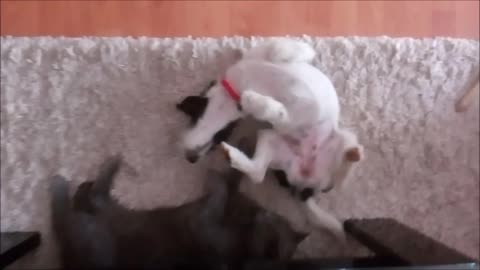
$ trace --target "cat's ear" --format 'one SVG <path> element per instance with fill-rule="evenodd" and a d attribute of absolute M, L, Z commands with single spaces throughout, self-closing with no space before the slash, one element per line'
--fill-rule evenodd
<path fill-rule="evenodd" d="M 208 98 L 203 96 L 188 96 L 179 103 L 176 106 L 176 108 L 184 113 L 189 116 L 194 123 L 202 116 L 208 104 Z"/>
<path fill-rule="evenodd" d="M 309 233 L 303 232 L 295 232 L 295 239 L 297 243 L 299 243 L 306 239 L 309 235 Z"/>
<path fill-rule="evenodd" d="M 76 211 L 81 211 L 86 212 L 92 214 L 94 213 L 95 209 L 93 205 L 92 200 L 95 199 L 95 194 L 93 194 L 92 189 L 94 185 L 94 182 L 90 181 L 85 181 L 79 185 L 72 199 L 73 203 L 73 209 Z"/>
<path fill-rule="evenodd" d="M 93 185 L 92 190 L 94 196 L 98 196 L 104 198 L 110 197 L 110 191 L 113 185 L 114 179 L 119 172 L 123 162 L 123 158 L 121 154 L 117 154 L 108 158 L 101 164 Z"/>

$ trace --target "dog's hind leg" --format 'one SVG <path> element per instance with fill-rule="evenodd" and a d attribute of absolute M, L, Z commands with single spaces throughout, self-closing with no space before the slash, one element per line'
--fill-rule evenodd
<path fill-rule="evenodd" d="M 258 120 L 265 121 L 270 123 L 276 128 L 284 126 L 289 123 L 289 117 L 288 112 L 284 105 L 271 97 L 260 94 L 252 90 L 247 90 L 242 93 L 241 98 L 241 104 L 242 108 L 245 112 Z"/>
<path fill-rule="evenodd" d="M 271 162 L 274 158 L 273 147 L 273 141 L 275 140 L 276 136 L 274 132 L 270 130 L 262 130 L 259 135 L 254 155 L 251 159 L 238 149 L 224 142 L 221 145 L 232 167 L 246 174 L 253 182 L 260 183 L 265 178 L 266 172 Z"/>
<path fill-rule="evenodd" d="M 314 226 L 328 229 L 334 236 L 344 244 L 346 243 L 346 235 L 343 228 L 343 224 L 336 218 L 318 206 L 313 197 L 310 197 L 304 202 L 308 212 L 310 221 Z"/>

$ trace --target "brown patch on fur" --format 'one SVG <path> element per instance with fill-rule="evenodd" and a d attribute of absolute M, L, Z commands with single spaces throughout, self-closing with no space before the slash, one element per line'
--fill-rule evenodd
<path fill-rule="evenodd" d="M 345 159 L 350 162 L 356 162 L 360 161 L 361 157 L 360 149 L 357 147 L 356 147 L 348 149 L 345 153 Z"/>

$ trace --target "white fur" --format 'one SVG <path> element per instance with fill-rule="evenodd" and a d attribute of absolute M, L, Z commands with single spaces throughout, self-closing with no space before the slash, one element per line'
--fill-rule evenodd
<path fill-rule="evenodd" d="M 261 46 L 256 46 L 243 55 L 243 59 L 252 59 L 257 60 L 261 59 L 269 62 L 276 63 L 308 62 L 312 62 L 315 56 L 315 51 L 307 44 L 302 42 L 298 42 L 290 39 L 279 38 L 264 42 Z"/>
<path fill-rule="evenodd" d="M 313 214 L 310 220 L 314 225 L 325 227 L 331 231 L 342 243 L 346 243 L 346 236 L 343 229 L 343 225 L 333 216 L 327 212 L 320 208 L 313 198 L 309 198 L 306 202 L 306 206 L 309 211 Z"/>
<path fill-rule="evenodd" d="M 319 70 L 311 64 L 315 54 L 313 49 L 305 43 L 286 39 L 280 39 L 271 41 L 256 47 L 246 53 L 243 58 L 227 70 L 224 77 L 239 93 L 242 111 L 236 110 L 236 104 L 220 85 L 214 86 L 207 94 L 211 102 L 195 128 L 187 133 L 185 140 L 187 150 L 201 149 L 210 140 L 214 133 L 233 120 L 249 115 L 272 124 L 274 130 L 264 130 L 259 134 L 255 153 L 252 159 L 234 147 L 224 142 L 222 146 L 230 160 L 231 166 L 244 172 L 255 182 L 262 182 L 269 167 L 285 171 L 290 182 L 298 187 L 314 187 L 318 189 L 329 189 L 335 184 L 344 182 L 354 165 L 351 161 L 345 160 L 347 150 L 356 149 L 359 156 L 363 158 L 363 150 L 354 134 L 338 127 L 340 111 L 337 94 L 330 80 Z M 339 230 L 343 232 L 340 222 L 316 206 L 312 198 L 306 201 L 306 209 L 316 217 L 311 222 L 316 225 L 323 225 L 336 235 L 340 236 Z"/>
<path fill-rule="evenodd" d="M 208 147 L 214 134 L 232 121 L 241 118 L 245 114 L 238 110 L 235 101 L 230 98 L 221 85 L 215 85 L 205 94 L 209 98 L 209 102 L 203 115 L 194 127 L 186 133 L 183 139 L 183 144 L 186 149 L 190 151 L 197 151 L 200 156 L 205 153 L 203 153 Z"/>

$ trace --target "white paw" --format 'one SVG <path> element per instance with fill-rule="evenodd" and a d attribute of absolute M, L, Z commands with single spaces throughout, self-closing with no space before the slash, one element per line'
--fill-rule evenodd
<path fill-rule="evenodd" d="M 248 157 L 244 156 L 246 155 L 236 148 L 224 142 L 221 143 L 221 148 L 224 152 L 225 156 L 230 163 L 231 167 L 232 167 L 245 173 L 247 173 L 246 170 L 247 165 L 249 161 Z"/>
<path fill-rule="evenodd" d="M 284 108 L 283 104 L 276 102 L 277 103 L 273 104 L 275 106 L 272 106 L 271 111 L 272 116 L 271 119 L 272 124 L 276 125 L 280 125 L 286 123 L 288 120 L 288 114 L 285 107 Z"/>
<path fill-rule="evenodd" d="M 256 171 L 250 171 L 252 172 L 248 173 L 249 178 L 255 183 L 259 183 L 263 182 L 265 175 L 266 174 Z"/>
<path fill-rule="evenodd" d="M 243 92 L 241 96 L 241 104 L 244 109 L 248 112 L 254 115 L 262 115 L 265 113 L 266 107 L 265 101 L 265 97 L 255 92 L 255 91 L 248 90 L 244 92 Z"/>
<path fill-rule="evenodd" d="M 253 168 L 254 167 L 251 160 L 242 152 L 236 148 L 224 142 L 221 143 L 221 148 L 230 164 L 231 167 L 240 171 L 249 176 L 252 181 L 256 183 L 262 182 L 264 177 L 261 173 L 257 173 Z"/>
<path fill-rule="evenodd" d="M 243 93 L 241 99 L 242 106 L 246 112 L 250 113 L 254 117 L 260 120 L 267 121 L 274 125 L 282 124 L 288 121 L 288 114 L 286 109 L 283 104 L 268 96 L 265 96 L 253 91 L 248 90 Z"/>

